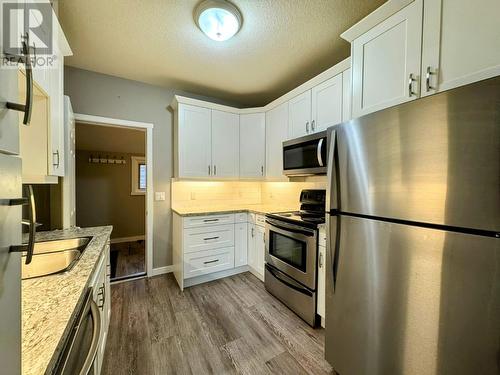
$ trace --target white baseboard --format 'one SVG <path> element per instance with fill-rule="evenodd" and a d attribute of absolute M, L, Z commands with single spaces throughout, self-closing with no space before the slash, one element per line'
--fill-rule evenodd
<path fill-rule="evenodd" d="M 172 265 L 168 266 L 161 267 L 155 268 L 153 268 L 148 276 L 149 277 L 157 276 L 160 275 L 170 273 L 174 271 L 174 266 Z"/>
<path fill-rule="evenodd" d="M 249 271 L 249 266 L 241 266 L 227 270 L 221 271 L 205 275 L 195 277 L 186 279 L 184 279 L 184 288 L 204 283 L 231 276 L 241 273 Z"/>
<path fill-rule="evenodd" d="M 257 270 L 250 266 L 248 266 L 248 271 L 251 273 L 263 282 L 264 282 L 264 275 L 258 272 Z"/>
<path fill-rule="evenodd" d="M 121 243 L 128 242 L 132 242 L 136 241 L 145 240 L 145 235 L 142 235 L 138 236 L 133 236 L 129 237 L 115 238 L 111 239 L 111 244 Z"/>

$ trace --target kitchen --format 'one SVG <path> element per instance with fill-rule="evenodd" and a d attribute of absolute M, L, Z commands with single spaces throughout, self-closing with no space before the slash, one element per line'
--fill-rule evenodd
<path fill-rule="evenodd" d="M 437 374 L 499 374 L 500 298 L 500 193 L 500 52 L 497 1 L 408 0 L 332 2 L 163 1 L 153 6 L 127 1 L 119 3 L 75 0 L 28 2 L 2 0 L 2 42 L 0 142 L 0 264 L 0 358 L 4 374 L 238 373 Z M 146 276 L 110 284 L 110 239 L 113 225 L 79 229 L 75 182 L 75 123 L 140 129 L 145 132 L 147 172 L 145 254 Z M 50 230 L 38 231 L 38 218 L 50 218 Z M 150 57 L 136 66 L 139 49 Z"/>

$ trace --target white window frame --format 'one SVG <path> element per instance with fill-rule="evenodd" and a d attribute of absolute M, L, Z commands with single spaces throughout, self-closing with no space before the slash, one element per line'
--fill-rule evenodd
<path fill-rule="evenodd" d="M 132 170 L 131 177 L 131 195 L 145 195 L 147 190 L 147 186 L 146 189 L 139 189 L 139 174 L 138 172 L 139 168 L 139 164 L 146 164 L 146 157 L 142 156 L 131 156 L 131 166 Z"/>

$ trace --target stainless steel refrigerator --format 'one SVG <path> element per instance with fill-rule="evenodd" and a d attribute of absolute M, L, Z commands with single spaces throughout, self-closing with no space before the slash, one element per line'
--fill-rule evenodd
<path fill-rule="evenodd" d="M 330 152 L 328 166 L 328 226 L 326 328 L 326 358 L 340 375 L 443 375 L 500 375 L 500 76 L 492 79 L 452 90 L 365 116 L 329 129 Z"/>

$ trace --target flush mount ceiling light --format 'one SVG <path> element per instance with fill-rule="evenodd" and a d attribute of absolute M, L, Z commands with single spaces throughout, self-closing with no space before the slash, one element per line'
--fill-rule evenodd
<path fill-rule="evenodd" d="M 232 4 L 224 0 L 205 0 L 199 4 L 195 11 L 194 16 L 196 22 L 199 28 L 210 38 L 216 41 L 224 41 L 229 39 L 237 33 L 241 27 L 242 21 L 242 16 L 238 9 Z"/>

